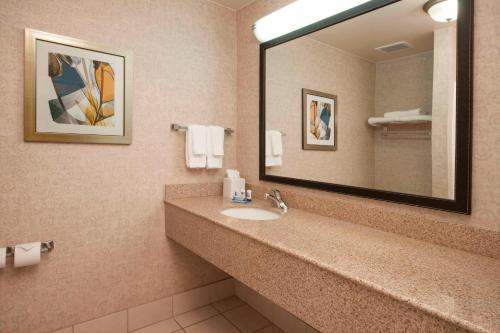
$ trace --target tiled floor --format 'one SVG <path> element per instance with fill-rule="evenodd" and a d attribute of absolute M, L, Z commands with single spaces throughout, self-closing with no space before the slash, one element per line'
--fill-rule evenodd
<path fill-rule="evenodd" d="M 181 314 L 175 316 L 171 318 L 132 332 L 135 333 L 237 333 L 285 333 L 275 326 L 267 319 L 255 310 L 238 298 L 234 296 L 227 299 Z"/>

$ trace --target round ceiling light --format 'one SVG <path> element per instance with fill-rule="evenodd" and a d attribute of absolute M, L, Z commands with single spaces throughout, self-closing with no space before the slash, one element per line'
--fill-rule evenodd
<path fill-rule="evenodd" d="M 457 0 L 428 0 L 423 7 L 423 10 L 430 15 L 433 20 L 439 22 L 450 22 L 456 20 L 458 15 L 458 5 Z"/>

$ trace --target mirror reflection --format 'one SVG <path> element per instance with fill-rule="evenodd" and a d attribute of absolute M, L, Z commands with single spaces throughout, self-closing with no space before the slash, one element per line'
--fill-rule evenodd
<path fill-rule="evenodd" d="M 456 21 L 438 22 L 422 9 L 426 0 L 404 0 L 341 23 L 271 48 L 266 51 L 266 110 L 266 174 L 294 178 L 442 198 L 454 199 L 455 169 L 456 32 Z"/>

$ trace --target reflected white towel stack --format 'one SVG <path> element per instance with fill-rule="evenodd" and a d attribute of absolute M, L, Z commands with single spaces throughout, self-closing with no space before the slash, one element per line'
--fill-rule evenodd
<path fill-rule="evenodd" d="M 281 132 L 274 130 L 266 130 L 265 141 L 265 167 L 277 166 L 281 166 L 282 164 L 283 147 L 282 146 L 282 136 Z"/>
<path fill-rule="evenodd" d="M 213 169 L 222 168 L 223 164 L 224 150 L 224 137 L 225 133 L 223 127 L 215 126 L 207 126 L 207 137 L 206 141 L 207 145 L 207 169 Z"/>
<path fill-rule="evenodd" d="M 433 120 L 431 115 L 413 115 L 415 116 L 393 117 L 371 117 L 368 119 L 368 123 L 373 126 L 383 126 L 389 124 L 415 124 L 428 122 Z"/>
<path fill-rule="evenodd" d="M 417 109 L 413 109 L 404 111 L 396 111 L 388 112 L 384 113 L 384 117 L 390 118 L 393 117 L 401 117 L 412 116 L 425 115 L 428 113 L 423 112 L 421 108 L 415 108 Z"/>
<path fill-rule="evenodd" d="M 389 124 L 414 124 L 423 123 L 427 122 L 432 121 L 432 115 L 425 113 L 421 108 L 418 108 L 405 111 L 398 111 L 386 112 L 383 117 L 370 117 L 368 120 L 368 124 L 372 126 L 386 126 Z"/>
<path fill-rule="evenodd" d="M 207 155 L 206 134 L 207 130 L 205 126 L 197 125 L 189 125 L 186 134 L 186 145 L 185 149 L 186 157 L 186 164 L 188 168 L 205 168 L 207 163 Z"/>

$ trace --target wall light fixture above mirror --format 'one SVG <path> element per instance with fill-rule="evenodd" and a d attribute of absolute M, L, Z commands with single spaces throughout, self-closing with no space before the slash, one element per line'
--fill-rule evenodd
<path fill-rule="evenodd" d="M 458 20 L 453 20 L 453 13 L 444 15 L 447 19 L 437 20 L 428 0 L 372 0 L 313 24 L 261 44 L 260 69 L 260 179 L 270 181 L 463 213 L 470 213 L 471 126 L 472 0 L 433 1 L 435 6 L 448 1 L 458 3 Z M 286 137 L 280 137 L 279 131 L 288 133 Z"/>
<path fill-rule="evenodd" d="M 324 0 L 298 0 L 258 20 L 253 26 L 253 30 L 256 38 L 262 43 L 281 36 L 314 23 L 318 22 L 331 16 L 370 1 L 371 0 L 344 0 L 340 1 Z"/>

